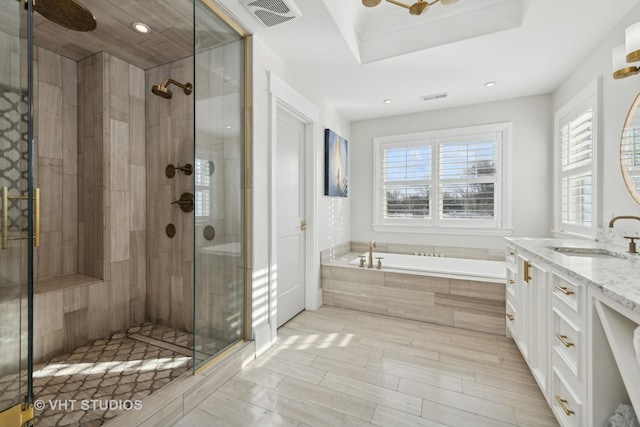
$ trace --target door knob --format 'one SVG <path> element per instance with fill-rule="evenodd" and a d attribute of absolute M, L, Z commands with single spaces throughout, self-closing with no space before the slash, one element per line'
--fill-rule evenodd
<path fill-rule="evenodd" d="M 300 227 L 302 231 L 305 231 L 307 227 L 306 221 L 302 220 L 304 221 L 301 221 L 301 223 Z"/>

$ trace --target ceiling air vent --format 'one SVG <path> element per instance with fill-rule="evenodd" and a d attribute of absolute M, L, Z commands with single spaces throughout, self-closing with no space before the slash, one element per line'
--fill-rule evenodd
<path fill-rule="evenodd" d="M 434 100 L 441 99 L 448 97 L 448 92 L 446 92 L 442 93 L 434 94 L 422 96 L 421 99 L 423 101 L 430 101 Z"/>
<path fill-rule="evenodd" d="M 272 27 L 295 19 L 301 16 L 301 12 L 300 11 L 291 0 L 241 0 L 241 2 L 257 19 L 267 27 Z"/>

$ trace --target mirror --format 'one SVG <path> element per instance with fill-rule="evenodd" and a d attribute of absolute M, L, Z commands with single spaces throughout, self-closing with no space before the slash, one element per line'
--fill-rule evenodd
<path fill-rule="evenodd" d="M 640 204 L 640 107 L 640 93 L 636 98 L 629 111 L 622 134 L 620 149 L 620 156 L 622 175 L 628 189 L 635 200 Z"/>

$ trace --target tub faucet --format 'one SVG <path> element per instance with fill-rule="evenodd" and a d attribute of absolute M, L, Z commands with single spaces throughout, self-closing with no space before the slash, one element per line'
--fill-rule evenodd
<path fill-rule="evenodd" d="M 369 251 L 368 264 L 368 268 L 373 268 L 373 248 L 377 247 L 376 246 L 376 244 L 375 240 L 372 240 L 369 245 Z"/>

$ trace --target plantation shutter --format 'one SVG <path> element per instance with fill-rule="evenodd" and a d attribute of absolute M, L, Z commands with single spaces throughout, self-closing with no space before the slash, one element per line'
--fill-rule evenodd
<path fill-rule="evenodd" d="M 561 223 L 576 226 L 591 227 L 593 219 L 593 178 L 592 174 L 593 158 L 593 141 L 594 115 L 591 101 L 581 105 L 559 120 L 560 154 L 560 186 L 561 208 Z"/>
<path fill-rule="evenodd" d="M 383 214 L 384 218 L 406 218 L 425 219 L 430 217 L 430 201 L 432 174 L 432 145 L 400 146 L 393 144 L 384 144 L 382 148 L 382 171 L 383 183 L 382 188 Z"/>
<path fill-rule="evenodd" d="M 444 142 L 439 145 L 439 178 L 440 210 L 439 214 L 441 219 L 478 219 L 483 220 L 494 219 L 496 214 L 496 190 L 498 179 L 497 169 L 498 157 L 498 135 L 477 135 L 470 141 L 462 141 Z"/>

